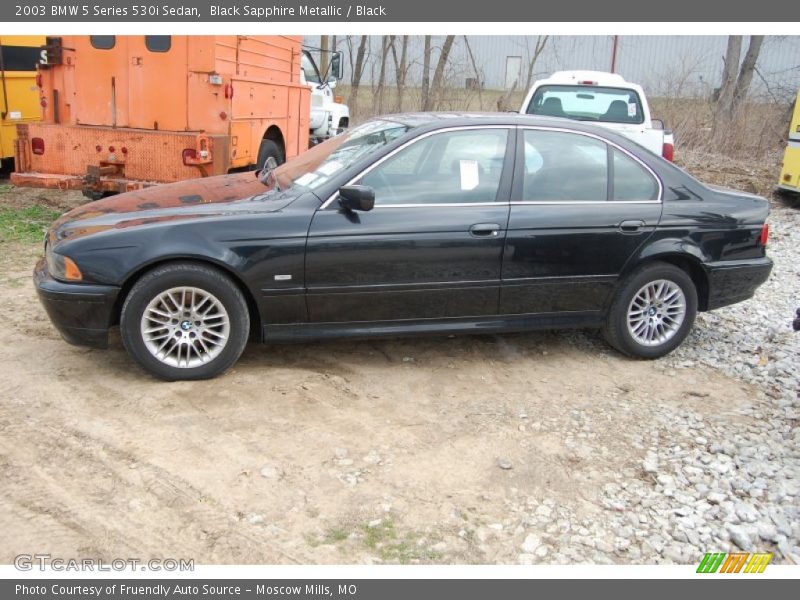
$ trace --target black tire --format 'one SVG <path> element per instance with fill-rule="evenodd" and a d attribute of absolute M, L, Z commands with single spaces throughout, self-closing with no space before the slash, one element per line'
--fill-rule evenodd
<path fill-rule="evenodd" d="M 654 262 L 643 265 L 631 273 L 617 288 L 611 302 L 603 329 L 604 337 L 611 346 L 626 355 L 639 358 L 654 359 L 665 355 L 677 348 L 687 336 L 694 322 L 697 311 L 697 291 L 691 277 L 683 270 L 671 264 L 660 262 Z M 685 311 L 683 321 L 670 338 L 657 345 L 648 346 L 637 341 L 628 327 L 628 309 L 635 296 L 646 284 L 664 279 L 675 284 L 682 290 L 685 300 Z"/>
<path fill-rule="evenodd" d="M 256 170 L 261 170 L 265 165 L 267 158 L 272 157 L 277 161 L 278 165 L 283 164 L 285 159 L 282 151 L 279 145 L 275 141 L 267 139 L 263 139 L 260 145 L 258 155 L 256 166 Z"/>
<path fill-rule="evenodd" d="M 247 303 L 240 289 L 227 275 L 212 267 L 195 263 L 171 263 L 154 269 L 140 278 L 132 288 L 123 305 L 120 322 L 120 332 L 124 347 L 134 360 L 153 376 L 167 381 L 209 379 L 223 373 L 237 361 L 243 351 L 249 337 L 250 321 Z M 167 364 L 158 358 L 149 350 L 143 337 L 141 324 L 144 312 L 150 302 L 163 292 L 177 287 L 193 287 L 213 296 L 223 306 L 228 318 L 227 341 L 220 352 L 209 361 L 199 365 L 180 367 Z"/>

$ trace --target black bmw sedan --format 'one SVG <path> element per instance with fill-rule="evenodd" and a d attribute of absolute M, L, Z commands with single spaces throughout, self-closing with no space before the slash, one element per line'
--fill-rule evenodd
<path fill-rule="evenodd" d="M 35 286 L 51 319 L 67 342 L 105 348 L 109 329 L 118 323 L 125 348 L 146 371 L 166 380 L 216 377 L 236 362 L 249 339 L 272 342 L 338 337 L 501 332 L 564 327 L 600 328 L 611 345 L 631 357 L 658 358 L 674 349 L 686 338 L 697 313 L 749 299 L 769 275 L 772 263 L 766 256 L 768 203 L 763 198 L 704 185 L 677 167 L 613 132 L 581 122 L 507 114 L 396 114 L 371 120 L 276 168 L 153 187 L 86 204 L 62 216 L 47 233 L 44 257 L 35 268 Z"/>

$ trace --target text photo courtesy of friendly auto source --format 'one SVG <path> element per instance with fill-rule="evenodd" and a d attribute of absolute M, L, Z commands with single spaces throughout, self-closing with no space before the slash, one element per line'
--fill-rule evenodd
<path fill-rule="evenodd" d="M 197 565 L 330 564 L 385 565 L 682 565 L 696 577 L 748 576 L 800 561 L 796 358 L 800 340 L 792 325 L 798 309 L 798 106 L 800 37 L 788 35 L 241 35 L 223 28 L 214 35 L 77 34 L 1 35 L 3 179 L 0 183 L 0 292 L 8 323 L 0 332 L 0 406 L 3 422 L 2 562 L 31 573 L 89 562 L 115 570 L 189 572 Z"/>

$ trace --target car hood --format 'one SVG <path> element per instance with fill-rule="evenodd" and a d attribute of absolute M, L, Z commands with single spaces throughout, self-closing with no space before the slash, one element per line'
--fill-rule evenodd
<path fill-rule="evenodd" d="M 73 239 L 114 229 L 147 226 L 168 221 L 195 219 L 203 219 L 235 214 L 272 212 L 281 210 L 301 194 L 297 187 L 281 191 L 268 188 L 257 179 L 252 172 L 246 172 L 191 180 L 151 187 L 125 193 L 85 204 L 62 215 L 51 227 L 48 236 L 52 244 L 67 239 Z"/>

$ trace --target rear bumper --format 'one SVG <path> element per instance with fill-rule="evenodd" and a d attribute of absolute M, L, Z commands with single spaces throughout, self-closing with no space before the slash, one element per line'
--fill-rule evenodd
<path fill-rule="evenodd" d="M 773 264 L 771 259 L 766 258 L 710 263 L 705 264 L 709 284 L 708 311 L 743 301 L 752 297 L 758 287 L 764 283 L 769 277 Z"/>
<path fill-rule="evenodd" d="M 71 344 L 104 349 L 108 344 L 108 331 L 113 322 L 115 303 L 120 289 L 114 286 L 87 284 L 74 284 L 61 282 L 52 278 L 47 271 L 45 260 L 41 259 L 34 270 L 34 283 L 40 300 L 53 324 L 65 340 Z"/>

